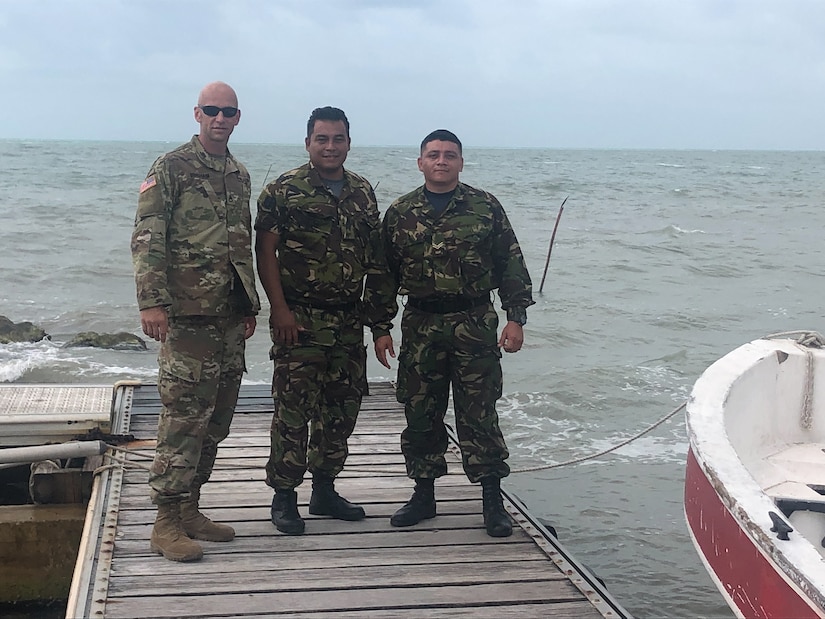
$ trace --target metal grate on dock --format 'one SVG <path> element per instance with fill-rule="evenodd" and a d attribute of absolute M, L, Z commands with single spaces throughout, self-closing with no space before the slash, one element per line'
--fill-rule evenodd
<path fill-rule="evenodd" d="M 6 384 L 0 386 L 0 447 L 18 447 L 65 441 L 94 429 L 108 429 L 113 397 L 113 386 L 81 386 L 32 384 L 32 385 Z"/>
<path fill-rule="evenodd" d="M 287 536 L 277 532 L 268 515 L 273 491 L 263 483 L 273 405 L 267 385 L 243 385 L 229 437 L 221 445 L 211 481 L 202 488 L 201 508 L 214 520 L 233 525 L 237 535 L 233 543 L 204 543 L 204 560 L 193 563 L 174 563 L 150 552 L 148 540 L 156 511 L 148 498 L 147 472 L 141 468 L 115 466 L 102 470 L 95 484 L 67 610 L 67 617 L 143 618 L 156 617 L 508 617 L 630 617 L 603 586 L 561 546 L 551 534 L 504 485 L 505 505 L 517 525 L 511 538 L 487 537 L 481 517 L 481 489 L 467 481 L 454 441 L 448 456 L 448 474 L 435 482 L 439 516 L 408 528 L 393 528 L 388 517 L 410 497 L 412 482 L 406 476 L 398 440 L 405 418 L 389 384 L 372 384 L 350 444 L 350 457 L 335 486 L 343 496 L 364 506 L 368 518 L 355 523 L 308 515 L 309 481 L 299 486 L 299 509 L 307 521 L 305 535 Z M 119 387 L 115 392 L 114 432 L 128 432 L 149 442 L 154 438 L 160 403 L 155 385 Z M 126 459 L 146 465 L 153 454 L 151 443 Z"/>

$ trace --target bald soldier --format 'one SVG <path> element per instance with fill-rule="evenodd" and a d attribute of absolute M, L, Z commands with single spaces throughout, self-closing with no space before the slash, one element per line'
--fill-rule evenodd
<path fill-rule="evenodd" d="M 250 174 L 228 151 L 227 142 L 241 116 L 235 91 L 226 83 L 215 82 L 203 87 L 193 114 L 201 130 L 189 142 L 157 159 L 140 187 L 137 211 L 131 246 L 142 329 L 145 334 L 160 342 L 158 385 L 162 405 L 157 434 L 157 445 L 149 479 L 151 501 L 158 506 L 150 541 L 151 550 L 173 561 L 195 561 L 204 555 L 198 540 L 225 542 L 234 539 L 234 528 L 213 522 L 199 511 L 200 490 L 211 474 L 219 443 L 228 435 L 245 366 L 245 342 L 254 332 L 260 304 L 256 291 L 251 245 Z"/>

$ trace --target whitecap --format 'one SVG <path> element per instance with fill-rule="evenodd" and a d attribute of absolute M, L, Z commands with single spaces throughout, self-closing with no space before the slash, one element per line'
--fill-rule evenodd
<path fill-rule="evenodd" d="M 17 343 L 0 346 L 0 382 L 14 382 L 32 370 L 53 363 L 58 354 L 58 348 L 51 342 L 46 340 L 34 344 L 26 343 Z"/>
<path fill-rule="evenodd" d="M 674 232 L 680 234 L 706 234 L 705 230 L 697 229 L 684 229 L 676 225 L 672 224 L 667 227 L 667 231 Z"/>

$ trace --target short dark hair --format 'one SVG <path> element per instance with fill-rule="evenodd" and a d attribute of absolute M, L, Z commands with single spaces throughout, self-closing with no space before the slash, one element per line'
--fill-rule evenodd
<path fill-rule="evenodd" d="M 458 137 L 450 131 L 445 129 L 439 129 L 433 131 L 422 140 L 420 147 L 420 152 L 423 153 L 425 147 L 429 142 L 437 140 L 451 142 L 457 145 L 459 150 L 459 153 L 462 154 L 462 144 Z"/>
<path fill-rule="evenodd" d="M 330 106 L 314 108 L 309 118 L 307 125 L 307 138 L 311 137 L 313 132 L 315 123 L 317 120 L 340 121 L 344 123 L 346 129 L 347 137 L 349 137 L 350 125 L 345 113 L 341 109 Z"/>

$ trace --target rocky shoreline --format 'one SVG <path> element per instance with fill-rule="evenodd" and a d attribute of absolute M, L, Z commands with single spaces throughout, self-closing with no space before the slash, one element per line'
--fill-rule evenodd
<path fill-rule="evenodd" d="M 81 347 L 89 347 L 119 350 L 142 351 L 147 350 L 146 342 L 138 336 L 127 332 L 109 333 L 99 333 L 91 331 L 85 331 L 77 334 L 61 346 L 62 348 Z M 27 321 L 16 323 L 5 316 L 0 315 L 0 344 L 21 343 L 34 343 L 45 339 L 51 341 L 51 336 L 39 326 Z"/>

